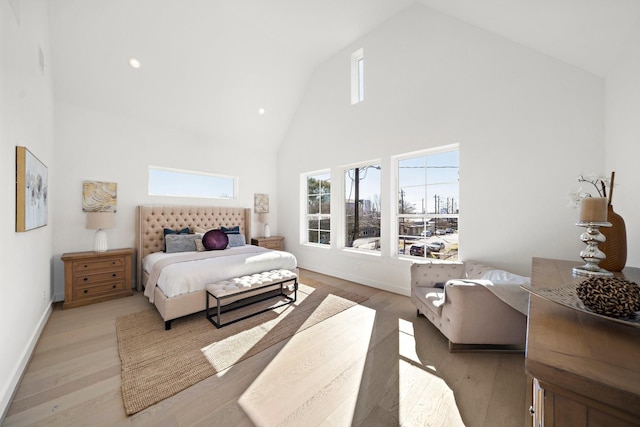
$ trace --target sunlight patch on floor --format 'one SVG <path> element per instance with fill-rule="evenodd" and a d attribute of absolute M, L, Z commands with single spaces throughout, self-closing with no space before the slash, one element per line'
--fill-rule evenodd
<path fill-rule="evenodd" d="M 416 344 L 414 336 L 413 323 L 399 318 L 399 341 L 398 345 L 399 351 L 399 419 L 401 425 L 437 426 L 465 427 L 459 412 L 453 392 L 443 379 L 439 377 L 436 367 L 421 360 L 416 351 Z"/>
<path fill-rule="evenodd" d="M 301 304 L 308 295 L 299 292 L 296 303 L 281 306 L 272 311 L 278 313 L 277 317 L 271 320 L 247 330 L 242 331 L 227 338 L 209 345 L 201 348 L 201 352 L 211 365 L 217 370 L 219 370 L 216 359 L 217 352 L 229 342 L 233 342 L 233 347 L 241 346 L 240 351 L 234 351 L 237 355 L 236 359 L 231 361 L 232 365 L 238 362 L 241 357 L 258 343 L 274 329 L 281 322 L 286 321 L 287 316 L 284 314 L 296 309 L 296 306 Z M 221 370 L 216 375 L 223 376 L 225 371 Z M 227 361 L 224 365 L 228 365 Z"/>
<path fill-rule="evenodd" d="M 326 420 L 337 415 L 335 407 L 339 410 L 339 422 L 331 425 L 350 425 L 356 406 L 376 314 L 375 310 L 357 305 L 339 313 L 293 336 L 240 397 L 238 403 L 256 425 L 315 425 L 317 420 Z M 351 328 L 347 325 L 354 320 L 359 328 Z"/>

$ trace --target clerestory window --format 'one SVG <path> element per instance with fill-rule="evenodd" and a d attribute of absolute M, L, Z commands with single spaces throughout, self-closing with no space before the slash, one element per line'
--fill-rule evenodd
<path fill-rule="evenodd" d="M 363 50 L 362 48 L 351 54 L 351 104 L 359 103 L 364 101 L 364 57 Z"/>

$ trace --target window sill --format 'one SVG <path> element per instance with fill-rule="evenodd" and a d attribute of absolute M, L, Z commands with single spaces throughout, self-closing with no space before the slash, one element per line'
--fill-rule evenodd
<path fill-rule="evenodd" d="M 381 255 L 380 251 L 373 251 L 361 250 L 348 248 L 344 248 L 343 247 L 342 252 L 352 255 L 362 255 L 367 256 L 380 257 Z"/>
<path fill-rule="evenodd" d="M 321 249 L 322 250 L 327 250 L 331 249 L 331 245 L 320 244 L 305 242 L 306 243 L 301 243 L 300 245 L 305 247 Z"/>

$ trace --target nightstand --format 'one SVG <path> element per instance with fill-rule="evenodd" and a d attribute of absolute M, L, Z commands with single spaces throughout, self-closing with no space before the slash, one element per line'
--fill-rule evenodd
<path fill-rule="evenodd" d="M 63 309 L 71 308 L 109 300 L 132 295 L 133 293 L 131 286 L 132 274 L 132 261 L 133 249 L 120 249 L 108 250 L 104 252 L 80 252 L 63 254 L 61 258 L 64 263 L 65 289 L 65 295 Z"/>
<path fill-rule="evenodd" d="M 283 251 L 284 249 L 284 237 L 278 236 L 273 236 L 269 237 L 257 237 L 251 239 L 251 244 L 253 245 L 262 247 L 274 250 L 278 250 Z"/>

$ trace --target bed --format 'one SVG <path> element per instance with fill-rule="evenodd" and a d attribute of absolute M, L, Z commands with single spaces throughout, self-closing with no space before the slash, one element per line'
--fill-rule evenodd
<path fill-rule="evenodd" d="M 205 286 L 213 281 L 226 280 L 241 274 L 251 274 L 276 269 L 285 269 L 297 272 L 297 264 L 294 256 L 286 252 L 270 250 L 255 246 L 250 246 L 251 210 L 247 208 L 200 206 L 136 206 L 137 291 L 144 290 L 146 295 L 155 306 L 165 322 L 165 328 L 170 329 L 172 320 L 194 313 L 206 310 Z M 203 229 L 218 229 L 223 227 L 230 229 L 236 227 L 244 238 L 245 246 L 206 253 L 193 253 L 193 260 L 190 253 L 163 254 L 164 244 L 164 230 Z M 162 261 L 166 257 L 175 255 L 176 260 Z M 154 269 L 152 259 L 160 265 Z M 164 286 L 175 286 L 179 289 L 173 290 Z M 188 283 L 173 284 L 177 281 L 183 280 Z M 189 276 L 192 272 L 196 274 L 196 278 Z"/>

